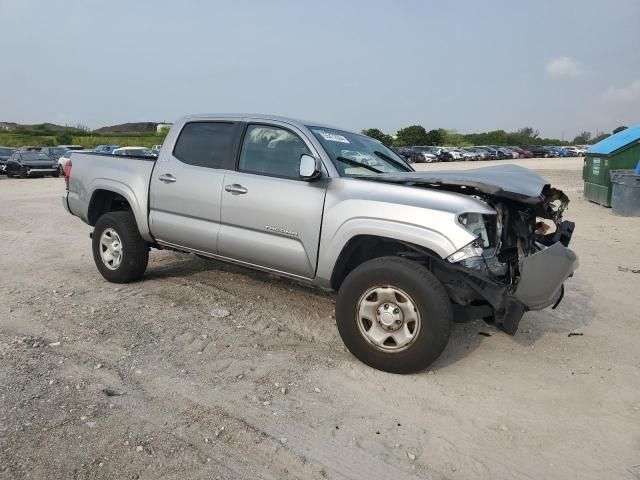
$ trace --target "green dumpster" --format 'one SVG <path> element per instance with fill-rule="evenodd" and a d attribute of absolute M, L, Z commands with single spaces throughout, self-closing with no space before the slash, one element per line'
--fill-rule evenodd
<path fill-rule="evenodd" d="M 612 185 L 610 175 L 610 170 L 634 169 L 640 159 L 640 125 L 635 125 L 608 137 L 589 148 L 586 153 L 583 167 L 584 195 L 586 199 L 610 208 L 612 195 Z"/>

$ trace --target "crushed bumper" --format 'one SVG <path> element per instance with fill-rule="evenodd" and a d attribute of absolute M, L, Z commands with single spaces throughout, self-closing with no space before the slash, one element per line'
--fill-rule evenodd
<path fill-rule="evenodd" d="M 577 255 L 571 250 L 558 242 L 549 247 L 525 258 L 520 261 L 520 269 L 521 277 L 513 296 L 529 310 L 538 310 L 554 304 L 560 297 L 564 281 L 573 274 L 578 265 Z"/>
<path fill-rule="evenodd" d="M 495 324 L 506 332 L 512 335 L 516 333 L 520 321 L 524 313 L 531 310 L 539 310 L 557 303 L 562 298 L 564 281 L 573 274 L 578 265 L 577 255 L 558 241 L 550 246 L 521 260 L 519 265 L 520 275 L 517 285 L 503 285 L 490 278 L 481 271 L 446 262 L 438 262 L 432 265 L 434 269 L 442 269 L 446 271 L 445 276 L 456 283 L 462 282 L 490 305 L 493 310 Z"/>

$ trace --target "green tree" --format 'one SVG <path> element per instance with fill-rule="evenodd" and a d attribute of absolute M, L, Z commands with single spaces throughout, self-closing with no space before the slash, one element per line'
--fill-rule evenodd
<path fill-rule="evenodd" d="M 73 138 L 71 134 L 67 132 L 61 132 L 63 133 L 58 133 L 55 138 L 56 138 L 56 142 L 60 145 L 67 145 L 72 143 L 73 142 Z"/>
<path fill-rule="evenodd" d="M 371 128 L 369 129 L 362 130 L 362 134 L 380 141 L 382 143 L 387 146 L 392 145 L 393 141 L 393 136 L 386 134 L 380 130 L 376 128 Z"/>
<path fill-rule="evenodd" d="M 413 125 L 401 129 L 397 131 L 395 143 L 400 146 L 405 146 L 426 145 L 429 141 L 429 137 L 425 128 L 419 125 Z"/>
<path fill-rule="evenodd" d="M 519 145 L 517 146 L 536 144 L 539 140 L 539 132 L 531 127 L 524 127 L 514 132 L 507 133 L 505 140 L 505 145 Z"/>
<path fill-rule="evenodd" d="M 597 143 L 606 138 L 610 136 L 612 134 L 607 133 L 603 133 L 599 135 L 591 140 L 591 144 L 593 144 Z"/>
<path fill-rule="evenodd" d="M 574 138 L 572 143 L 578 145 L 588 144 L 590 142 L 591 138 L 591 133 L 587 131 L 583 131 L 578 135 Z"/>
<path fill-rule="evenodd" d="M 443 129 L 431 129 L 427 134 L 428 138 L 427 145 L 431 145 L 438 146 L 445 145 L 447 138 L 447 131 Z"/>

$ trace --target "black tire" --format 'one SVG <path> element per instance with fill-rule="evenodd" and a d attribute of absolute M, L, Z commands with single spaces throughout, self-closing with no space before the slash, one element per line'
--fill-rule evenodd
<path fill-rule="evenodd" d="M 343 342 L 351 353 L 362 362 L 372 367 L 386 372 L 405 374 L 420 371 L 437 359 L 447 345 L 450 335 L 453 316 L 451 304 L 443 286 L 435 276 L 420 264 L 400 257 L 381 257 L 366 262 L 357 267 L 346 277 L 339 290 L 336 303 L 336 323 Z M 360 321 L 357 311 L 359 300 L 369 289 L 378 286 L 392 286 L 403 291 L 410 297 L 420 315 L 421 326 L 416 337 L 405 349 L 396 352 L 382 351 L 367 340 L 358 325 Z"/>
<path fill-rule="evenodd" d="M 55 171 L 55 172 L 52 173 L 52 176 L 55 178 L 59 178 L 61 174 L 60 167 L 58 166 Z"/>
<path fill-rule="evenodd" d="M 24 179 L 28 177 L 27 167 L 23 166 L 21 166 L 19 172 L 19 178 Z"/>
<path fill-rule="evenodd" d="M 104 213 L 97 221 L 94 228 L 92 240 L 92 246 L 94 261 L 99 271 L 106 280 L 113 283 L 127 283 L 139 280 L 143 275 L 148 264 L 149 246 L 140 235 L 133 213 L 126 211 Z M 102 259 L 100 251 L 100 240 L 103 232 L 109 228 L 114 229 L 122 242 L 122 259 L 117 269 L 113 270 L 107 267 Z"/>

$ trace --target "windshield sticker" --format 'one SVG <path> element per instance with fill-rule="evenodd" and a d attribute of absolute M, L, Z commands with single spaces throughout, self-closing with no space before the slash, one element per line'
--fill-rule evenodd
<path fill-rule="evenodd" d="M 347 138 L 341 135 L 322 131 L 317 131 L 318 134 L 322 136 L 325 140 L 330 141 L 344 143 L 348 144 L 350 143 L 347 139 Z"/>

